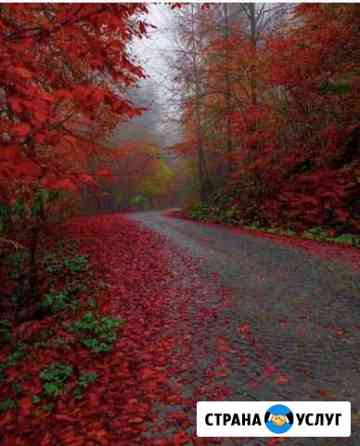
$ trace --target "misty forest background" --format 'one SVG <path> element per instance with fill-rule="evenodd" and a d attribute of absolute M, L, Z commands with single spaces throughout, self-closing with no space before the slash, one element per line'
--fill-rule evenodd
<path fill-rule="evenodd" d="M 96 206 L 102 210 L 115 210 L 183 207 L 187 216 L 196 219 L 226 222 L 290 233 L 306 233 L 308 237 L 333 238 L 355 243 L 354 235 L 359 233 L 359 52 L 359 5 L 218 4 L 210 6 L 190 5 L 172 11 L 161 5 L 151 7 L 150 17 L 157 27 L 148 38 L 134 45 L 134 53 L 143 60 L 149 76 L 128 94 L 131 100 L 147 109 L 140 117 L 118 126 L 112 134 L 110 143 L 129 153 L 110 169 L 120 177 L 103 188 L 105 195 Z"/>

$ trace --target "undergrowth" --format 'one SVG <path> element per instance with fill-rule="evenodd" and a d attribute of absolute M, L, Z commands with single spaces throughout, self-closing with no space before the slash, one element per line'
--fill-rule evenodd
<path fill-rule="evenodd" d="M 0 415 L 17 409 L 19 399 L 31 398 L 32 404 L 37 405 L 36 414 L 52 411 L 60 398 L 66 394 L 71 394 L 74 400 L 81 400 L 99 376 L 97 372 L 90 370 L 81 370 L 74 360 L 55 360 L 42 367 L 31 359 L 44 352 L 47 357 L 71 357 L 72 352 L 83 349 L 87 355 L 94 355 L 94 362 L 98 356 L 110 352 L 119 334 L 119 328 L 126 322 L 98 312 L 97 290 L 89 257 L 79 253 L 77 243 L 72 241 L 61 241 L 42 255 L 41 266 L 42 288 L 35 307 L 34 318 L 19 324 L 16 319 L 9 318 L 0 319 Z M 22 253 L 10 254 L 6 259 L 8 274 L 11 280 L 19 280 L 24 262 Z M 21 300 L 21 293 L 25 291 L 25 287 L 13 287 L 14 312 L 17 312 L 17 300 Z M 23 391 L 23 383 L 27 389 L 29 380 L 39 380 L 42 390 L 36 390 L 36 384 L 33 391 Z M 26 370 L 14 379 L 12 371 L 15 367 Z M 26 360 L 27 365 L 25 369 L 22 365 Z M 15 299 L 17 291 L 19 298 Z"/>
<path fill-rule="evenodd" d="M 333 228 L 313 227 L 305 228 L 301 231 L 291 225 L 275 226 L 270 226 L 265 224 L 256 219 L 252 221 L 244 221 L 241 216 L 241 212 L 236 205 L 231 205 L 230 200 L 221 201 L 217 200 L 210 204 L 202 203 L 197 203 L 185 209 L 185 213 L 187 217 L 195 221 L 220 223 L 241 226 L 248 229 L 258 230 L 274 234 L 292 236 L 297 236 L 306 239 L 321 241 L 331 242 L 360 248 L 360 235 L 350 233 L 342 232 L 340 228 Z"/>

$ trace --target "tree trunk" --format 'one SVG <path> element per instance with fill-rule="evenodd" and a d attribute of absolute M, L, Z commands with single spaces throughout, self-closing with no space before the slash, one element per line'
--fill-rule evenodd
<path fill-rule="evenodd" d="M 30 248 L 29 271 L 29 303 L 35 303 L 37 294 L 38 276 L 37 264 L 36 259 L 37 250 L 39 235 L 40 230 L 37 224 L 33 226 L 31 231 Z"/>
<path fill-rule="evenodd" d="M 224 27 L 225 49 L 225 64 L 224 68 L 225 88 L 225 103 L 226 125 L 226 151 L 228 155 L 228 172 L 231 173 L 232 169 L 232 161 L 230 157 L 233 149 L 232 137 L 231 116 L 232 107 L 231 106 L 231 83 L 229 69 L 230 58 L 228 45 L 229 41 L 229 27 L 228 4 L 226 3 L 223 4 L 224 22 Z"/>
<path fill-rule="evenodd" d="M 195 107 L 196 111 L 196 124 L 197 146 L 197 155 L 198 153 L 197 162 L 199 179 L 200 187 L 200 198 L 202 202 L 208 202 L 210 193 L 210 182 L 206 162 L 204 151 L 203 136 L 202 130 L 201 115 L 200 90 L 199 82 L 197 78 L 195 84 L 196 103 Z"/>
<path fill-rule="evenodd" d="M 250 91 L 251 89 L 251 101 L 252 105 L 257 105 L 257 72 L 256 68 L 257 58 L 257 34 L 256 11 L 256 4 L 251 2 L 248 6 L 249 10 L 250 32 L 250 39 L 253 49 L 254 53 L 254 57 L 253 64 L 251 68 Z"/>

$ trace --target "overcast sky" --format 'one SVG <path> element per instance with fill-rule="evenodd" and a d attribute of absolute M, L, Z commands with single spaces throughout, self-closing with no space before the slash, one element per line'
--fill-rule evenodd
<path fill-rule="evenodd" d="M 168 6 L 160 4 L 150 4 L 146 21 L 158 27 L 150 32 L 148 38 L 138 39 L 131 45 L 131 51 L 145 71 L 147 79 L 140 81 L 137 88 L 130 93 L 132 100 L 137 104 L 150 109 L 140 117 L 118 127 L 114 134 L 114 139 L 117 143 L 123 140 L 138 140 L 145 138 L 162 147 L 166 147 L 175 143 L 180 139 L 181 127 L 175 118 L 179 116 L 179 113 L 174 113 L 173 88 L 169 72 L 168 61 L 174 51 L 174 37 L 173 21 L 174 13 Z"/>

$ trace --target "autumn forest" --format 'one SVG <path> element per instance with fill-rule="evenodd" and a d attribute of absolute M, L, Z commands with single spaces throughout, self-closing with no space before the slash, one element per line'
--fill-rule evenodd
<path fill-rule="evenodd" d="M 138 446 L 236 445 L 235 440 L 199 438 L 195 433 L 197 400 L 303 400 L 340 399 L 358 402 L 360 392 L 355 350 L 359 343 L 360 312 L 353 302 L 359 298 L 360 241 L 360 4 L 302 3 L 174 3 L 162 4 L 140 3 L 42 3 L 0 4 L 0 446 Z M 241 444 L 275 446 L 284 442 L 276 437 Z M 360 441 L 359 415 L 353 425 L 353 446 Z M 317 445 L 336 446 L 335 438 L 323 443 Z M 339 377 L 336 364 L 344 364 L 343 374 Z"/>

